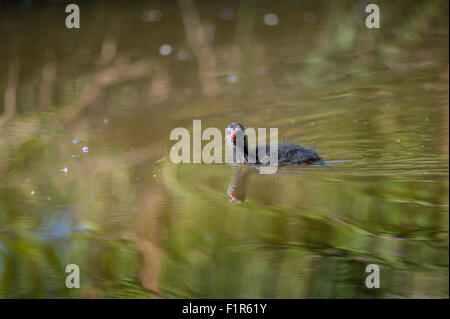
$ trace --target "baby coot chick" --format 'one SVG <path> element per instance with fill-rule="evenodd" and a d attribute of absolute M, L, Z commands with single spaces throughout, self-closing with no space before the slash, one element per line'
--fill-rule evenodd
<path fill-rule="evenodd" d="M 322 160 L 315 149 L 306 147 L 293 143 L 278 143 L 278 165 L 301 164 L 308 164 Z M 244 141 L 242 151 L 244 158 L 244 163 L 253 163 L 254 161 L 249 160 L 249 155 L 247 137 L 244 133 L 245 130 L 242 124 L 238 123 L 232 123 L 227 127 L 226 140 L 233 149 L 234 157 L 239 146 L 237 144 L 237 137 L 242 136 Z M 256 157 L 256 164 L 263 165 L 260 160 L 261 158 L 258 153 L 258 147 L 255 151 Z M 270 155 L 270 145 L 266 145 L 266 153 L 261 156 Z"/>

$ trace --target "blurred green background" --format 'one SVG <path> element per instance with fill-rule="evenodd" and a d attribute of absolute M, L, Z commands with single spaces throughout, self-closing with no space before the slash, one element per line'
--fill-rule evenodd
<path fill-rule="evenodd" d="M 72 1 L 27 1 L 0 1 L 0 298 L 433 298 L 449 298 L 449 222 L 449 13 L 447 0 L 419 1 L 80 1 L 81 29 L 65 28 L 65 6 Z M 193 119 L 202 119 L 202 126 L 223 128 L 236 120 L 249 127 L 278 127 L 280 139 L 316 147 L 328 165 L 280 168 L 276 175 L 249 174 L 246 200 L 239 205 L 228 202 L 227 189 L 235 171 L 230 165 L 174 164 L 164 155 L 171 146 L 170 131 L 177 127 L 192 128 Z M 381 11 L 381 29 L 365 28 L 365 6 L 377 2 Z M 81 289 L 65 288 L 65 266 L 78 263 L 81 271 Z M 381 288 L 365 288 L 365 266 L 372 263 L 381 266 Z"/>

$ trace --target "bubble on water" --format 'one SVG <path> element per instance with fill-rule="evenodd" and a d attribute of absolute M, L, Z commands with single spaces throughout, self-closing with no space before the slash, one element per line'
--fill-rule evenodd
<path fill-rule="evenodd" d="M 146 11 L 143 16 L 144 21 L 151 22 L 156 22 L 160 20 L 162 16 L 162 12 L 160 10 L 156 9 L 151 9 L 153 10 Z"/>
<path fill-rule="evenodd" d="M 154 173 L 153 178 L 156 178 L 156 174 L 155 175 Z"/>
<path fill-rule="evenodd" d="M 138 210 L 138 209 L 135 205 L 133 208 L 134 213 L 135 212 L 139 211 Z"/>
<path fill-rule="evenodd" d="M 263 19 L 265 24 L 271 26 L 277 25 L 279 21 L 277 14 L 269 13 L 265 15 Z"/>
<path fill-rule="evenodd" d="M 306 23 L 310 24 L 314 24 L 316 22 L 316 18 L 315 14 L 314 14 L 311 12 L 306 12 L 303 14 L 303 18 Z"/>
<path fill-rule="evenodd" d="M 87 148 L 89 147 L 83 147 L 82 150 L 84 153 L 87 153 L 89 149 Z"/>
<path fill-rule="evenodd" d="M 425 121 L 428 122 L 429 120 L 428 116 L 426 119 L 425 117 Z"/>
<path fill-rule="evenodd" d="M 399 139 L 397 139 L 396 142 L 399 143 L 402 141 Z"/>
<path fill-rule="evenodd" d="M 232 74 L 230 75 L 229 75 L 227 79 L 229 83 L 234 83 L 238 82 L 239 78 L 238 79 L 238 75 Z"/>
<path fill-rule="evenodd" d="M 68 169 L 66 165 L 64 168 L 59 171 L 64 172 L 64 174 L 67 174 L 68 173 Z"/>
<path fill-rule="evenodd" d="M 79 157 L 77 155 L 73 154 L 72 153 L 71 158 L 74 158 Z"/>
<path fill-rule="evenodd" d="M 189 57 L 189 56 L 188 52 L 184 51 L 185 50 L 180 50 L 177 54 L 177 59 L 181 61 L 184 61 L 188 59 Z"/>
<path fill-rule="evenodd" d="M 368 122 L 366 121 L 364 122 L 363 123 L 364 126 L 368 125 Z"/>
<path fill-rule="evenodd" d="M 28 178 L 26 178 L 26 182 L 29 182 L 31 180 Z"/>
<path fill-rule="evenodd" d="M 30 193 L 30 195 L 33 195 L 31 196 L 35 195 L 35 191 L 33 190 L 31 190 Z"/>
<path fill-rule="evenodd" d="M 171 45 L 167 44 L 165 44 L 160 47 L 159 51 L 161 55 L 165 56 L 169 55 L 172 51 L 172 49 Z"/>
<path fill-rule="evenodd" d="M 72 142 L 74 144 L 78 144 L 81 142 L 77 139 L 73 139 Z"/>
<path fill-rule="evenodd" d="M 356 123 L 358 122 L 358 119 L 353 119 L 353 122 Z"/>
<path fill-rule="evenodd" d="M 91 196 L 90 194 L 90 199 L 94 199 L 95 197 L 96 196 L 92 194 Z"/>
<path fill-rule="evenodd" d="M 315 125 L 315 122 L 312 122 L 310 123 L 312 127 L 313 126 Z"/>
<path fill-rule="evenodd" d="M 46 198 L 48 201 L 52 199 L 50 196 L 47 196 Z"/>
<path fill-rule="evenodd" d="M 103 121 L 104 124 L 108 124 L 108 122 L 109 122 L 107 118 L 106 117 Z"/>
<path fill-rule="evenodd" d="M 221 10 L 219 15 L 221 19 L 226 20 L 232 20 L 234 17 L 234 11 L 232 9 L 228 8 L 225 8 Z"/>

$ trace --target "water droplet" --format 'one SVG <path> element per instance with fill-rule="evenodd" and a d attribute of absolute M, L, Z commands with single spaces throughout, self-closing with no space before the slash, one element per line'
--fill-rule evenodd
<path fill-rule="evenodd" d="M 309 24 L 314 24 L 316 22 L 316 18 L 315 14 L 314 14 L 310 12 L 305 12 L 303 16 L 304 21 Z"/>
<path fill-rule="evenodd" d="M 189 58 L 189 54 L 185 51 L 184 50 L 180 50 L 177 54 L 177 59 L 181 61 L 184 61 L 188 59 Z"/>
<path fill-rule="evenodd" d="M 151 22 L 156 22 L 160 20 L 162 16 L 162 12 L 160 10 L 156 9 L 153 9 L 145 12 L 143 17 L 144 21 Z"/>
<path fill-rule="evenodd" d="M 398 143 L 400 143 L 402 141 L 399 139 L 395 141 Z"/>
<path fill-rule="evenodd" d="M 272 13 L 268 13 L 270 14 L 266 14 L 263 19 L 265 24 L 271 26 L 277 25 L 279 21 L 278 16 Z"/>
<path fill-rule="evenodd" d="M 160 47 L 159 51 L 161 55 L 165 56 L 169 55 L 172 51 L 172 49 L 171 45 L 167 44 L 165 44 Z"/>
<path fill-rule="evenodd" d="M 257 74 L 261 75 L 265 74 L 266 71 L 264 67 L 258 67 L 256 71 L 257 73 Z"/>
<path fill-rule="evenodd" d="M 234 74 L 230 74 L 232 75 L 229 75 L 227 79 L 229 83 L 236 83 L 238 80 L 238 76 Z"/>
<path fill-rule="evenodd" d="M 219 15 L 221 19 L 226 20 L 232 20 L 234 17 L 234 11 L 232 9 L 228 8 L 225 8 L 221 10 Z"/>
<path fill-rule="evenodd" d="M 35 191 L 33 189 L 31 192 L 30 190 L 30 195 L 35 195 Z"/>

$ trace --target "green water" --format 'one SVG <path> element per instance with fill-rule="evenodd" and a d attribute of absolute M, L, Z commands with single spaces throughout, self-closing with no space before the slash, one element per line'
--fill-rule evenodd
<path fill-rule="evenodd" d="M 0 11 L 0 298 L 449 298 L 449 103 L 448 1 L 381 1 L 381 29 L 365 28 L 365 1 L 227 1 L 215 2 L 89 1 L 80 3 L 81 29 L 66 30 L 64 4 L 48 2 L 1 2 Z M 287 166 L 270 176 L 224 164 L 174 164 L 165 154 L 175 142 L 168 140 L 172 128 L 185 127 L 191 131 L 193 120 L 202 119 L 202 127 L 224 128 L 236 120 L 249 127 L 277 127 L 280 139 L 315 147 L 327 163 L 323 166 Z M 81 289 L 68 289 L 65 285 L 67 264 L 78 264 L 81 276 Z M 365 285 L 367 264 L 380 266 L 380 289 L 368 289 Z M 229 201 L 229 184 L 240 180 L 240 205 Z M 264 23 L 265 14 L 275 13 L 279 22 L 272 26 Z M 164 44 L 171 45 L 167 56 L 159 52 Z"/>

